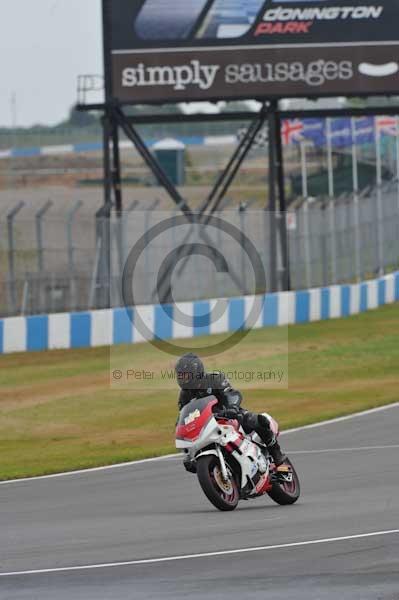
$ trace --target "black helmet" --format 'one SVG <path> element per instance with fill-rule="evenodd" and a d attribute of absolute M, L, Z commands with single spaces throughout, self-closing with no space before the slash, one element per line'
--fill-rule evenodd
<path fill-rule="evenodd" d="M 183 389 L 194 389 L 199 387 L 204 374 L 204 366 L 200 358 L 196 355 L 192 353 L 187 353 L 180 358 L 177 362 L 175 368 L 178 385 Z"/>

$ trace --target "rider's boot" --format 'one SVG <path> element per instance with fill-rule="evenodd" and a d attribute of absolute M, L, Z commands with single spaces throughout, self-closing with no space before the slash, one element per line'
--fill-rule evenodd
<path fill-rule="evenodd" d="M 267 447 L 269 452 L 273 459 L 273 461 L 276 467 L 280 466 L 282 464 L 287 460 L 287 456 L 283 453 L 279 444 L 277 440 L 275 439 L 273 443 L 269 444 Z"/>

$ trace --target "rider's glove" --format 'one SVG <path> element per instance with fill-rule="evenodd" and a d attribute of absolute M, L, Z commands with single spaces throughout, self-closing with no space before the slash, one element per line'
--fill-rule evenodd
<path fill-rule="evenodd" d="M 237 419 L 238 415 L 238 412 L 236 408 L 234 407 L 227 407 L 229 408 L 225 408 L 225 414 L 226 418 L 231 419 Z"/>

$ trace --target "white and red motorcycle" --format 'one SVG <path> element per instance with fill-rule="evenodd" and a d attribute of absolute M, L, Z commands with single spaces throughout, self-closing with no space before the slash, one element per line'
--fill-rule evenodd
<path fill-rule="evenodd" d="M 198 479 L 202 489 L 209 500 L 219 510 L 230 511 L 235 509 L 240 499 L 247 500 L 268 494 L 277 504 L 286 505 L 295 503 L 300 495 L 300 483 L 296 472 L 289 458 L 283 465 L 276 467 L 265 445 L 256 433 L 246 435 L 237 420 L 226 418 L 213 413 L 213 407 L 217 404 L 217 400 L 213 395 L 204 398 L 194 399 L 181 410 L 176 429 L 176 447 L 186 453 L 195 466 Z M 279 436 L 278 423 L 269 415 L 264 413 L 269 418 L 274 435 Z"/>

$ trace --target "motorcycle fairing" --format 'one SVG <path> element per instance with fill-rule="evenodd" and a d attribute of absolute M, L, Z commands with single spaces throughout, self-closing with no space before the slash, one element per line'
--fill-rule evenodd
<path fill-rule="evenodd" d="M 215 420 L 212 410 L 213 406 L 218 402 L 216 398 L 212 396 L 204 398 L 194 399 L 183 408 L 180 413 L 176 430 L 176 440 L 193 442 L 201 436 L 203 431 L 212 420 Z"/>

